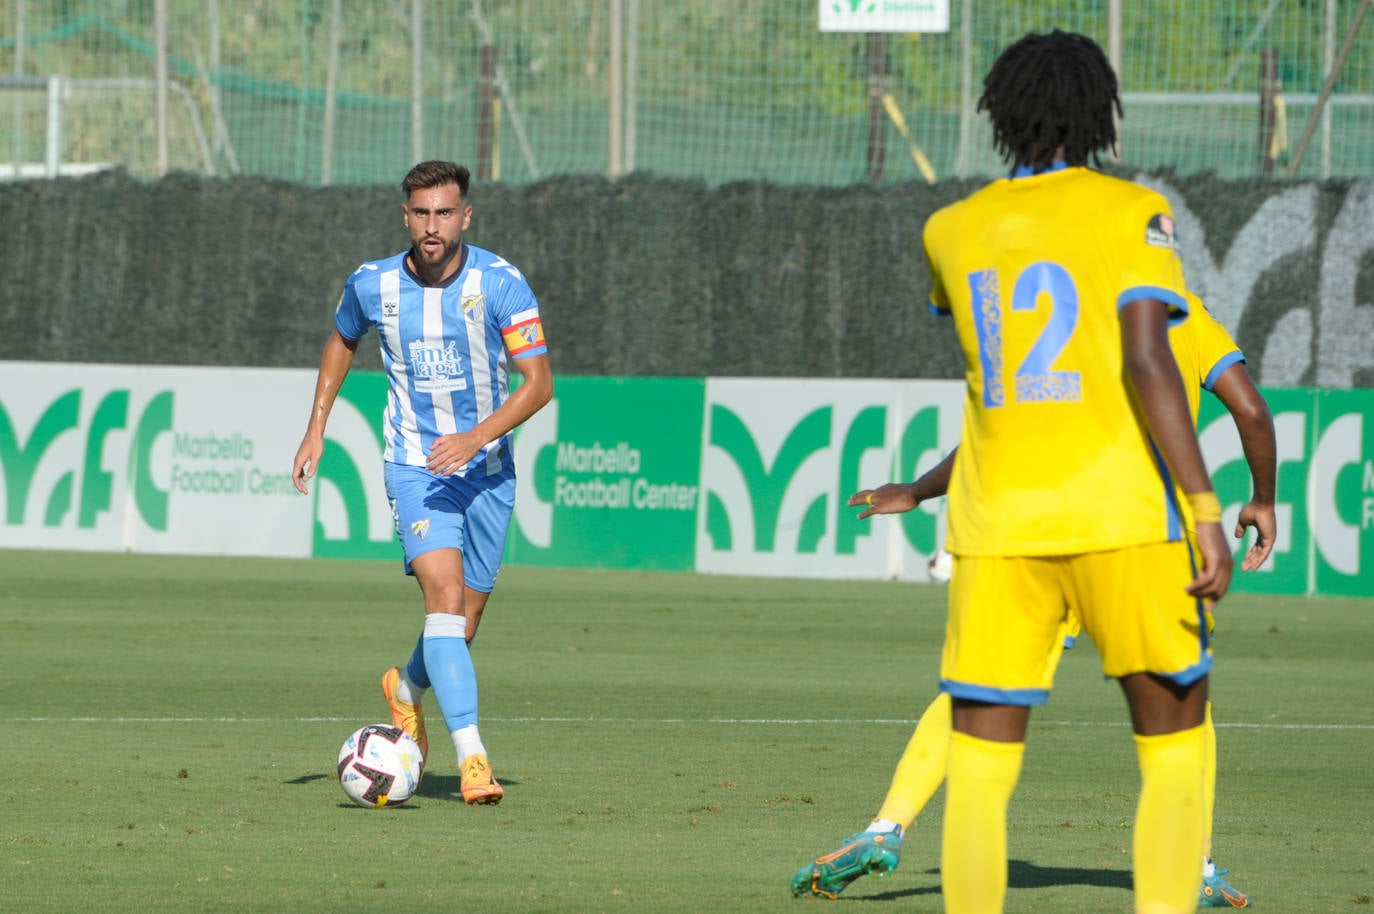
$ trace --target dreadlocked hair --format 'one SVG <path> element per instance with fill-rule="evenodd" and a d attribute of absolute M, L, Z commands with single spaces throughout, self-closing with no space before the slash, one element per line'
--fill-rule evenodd
<path fill-rule="evenodd" d="M 997 149 L 1004 159 L 1015 165 L 1029 165 L 1038 169 L 1050 167 L 1062 146 L 1064 160 L 1071 166 L 1083 166 L 1091 159 L 1100 166 L 1099 152 L 1113 150 L 1117 141 L 1114 115 L 1122 114 L 1116 76 L 1102 49 L 1090 37 L 1057 29 L 1047 34 L 1029 33 L 1001 53 L 989 71 L 976 110 L 989 112 Z"/>

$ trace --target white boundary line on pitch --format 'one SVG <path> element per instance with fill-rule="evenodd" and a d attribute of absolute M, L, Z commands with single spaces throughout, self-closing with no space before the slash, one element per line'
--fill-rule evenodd
<path fill-rule="evenodd" d="M 664 725 L 698 724 L 811 726 L 821 725 L 916 725 L 916 719 L 778 719 L 756 718 L 611 718 L 589 717 L 483 717 L 484 722 L 501 723 L 635 724 Z M 225 717 L 48 717 L 4 718 L 3 723 L 130 723 L 147 724 L 170 723 L 367 723 L 368 717 L 305 717 L 295 718 Z M 1219 722 L 1214 725 L 1219 729 L 1315 730 L 1355 731 L 1374 730 L 1374 724 L 1296 724 Z M 1128 722 L 1098 722 L 1043 720 L 1031 719 L 1031 725 L 1103 728 L 1127 728 Z"/>

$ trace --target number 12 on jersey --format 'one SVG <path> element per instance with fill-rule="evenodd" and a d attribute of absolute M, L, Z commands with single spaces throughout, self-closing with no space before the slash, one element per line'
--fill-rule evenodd
<path fill-rule="evenodd" d="M 1079 371 L 1055 370 L 1055 363 L 1076 329 L 1079 309 L 1077 289 L 1068 271 L 1056 263 L 1041 261 L 1028 266 L 1017 276 L 1013 289 L 1010 315 L 1006 313 L 1002 301 L 1000 273 L 996 270 L 982 270 L 968 274 L 983 382 L 983 404 L 986 409 L 1007 406 L 1003 347 L 1010 322 L 1025 318 L 1047 306 L 1050 314 L 1041 331 L 1014 372 L 1011 402 L 1074 402 L 1082 399 Z"/>

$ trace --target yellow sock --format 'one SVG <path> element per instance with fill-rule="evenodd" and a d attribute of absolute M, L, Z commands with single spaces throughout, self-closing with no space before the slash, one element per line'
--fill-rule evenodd
<path fill-rule="evenodd" d="M 946 914 L 1000 914 L 1006 894 L 1008 866 L 1006 832 L 1007 807 L 1019 776 L 1025 743 L 999 743 L 953 731 L 950 738 L 944 819 L 941 873 Z"/>
<path fill-rule="evenodd" d="M 1134 877 L 1137 914 L 1189 914 L 1195 910 L 1201 881 L 1200 859 L 1203 845 L 1203 775 L 1205 748 L 1204 725 L 1171 734 L 1135 737 L 1142 779 L 1141 791 L 1134 831 Z"/>
<path fill-rule="evenodd" d="M 908 830 L 945 778 L 951 730 L 951 698 L 942 692 L 931 703 L 924 712 L 897 765 L 889 790 L 876 818 L 893 820 Z"/>
<path fill-rule="evenodd" d="M 1204 838 L 1203 855 L 1210 858 L 1212 853 L 1212 839 L 1214 824 L 1214 809 L 1216 794 L 1217 756 L 1216 735 L 1213 722 L 1211 701 L 1207 701 L 1203 726 L 1204 732 L 1204 760 L 1203 807 Z"/>

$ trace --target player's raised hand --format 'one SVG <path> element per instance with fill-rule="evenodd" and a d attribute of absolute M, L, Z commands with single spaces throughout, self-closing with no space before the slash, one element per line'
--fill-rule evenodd
<path fill-rule="evenodd" d="M 1227 593 L 1234 566 L 1234 560 L 1219 522 L 1197 523 L 1197 543 L 1202 556 L 1202 563 L 1195 578 L 1186 588 L 1187 593 L 1198 598 L 1215 601 L 1220 599 Z"/>
<path fill-rule="evenodd" d="M 847 504 L 851 507 L 864 507 L 857 519 L 864 519 L 875 514 L 890 514 L 903 513 L 914 509 L 919 502 L 912 484 L 898 483 L 887 483 L 875 489 L 863 489 L 850 496 Z"/>
<path fill-rule="evenodd" d="M 1241 568 L 1245 571 L 1253 571 L 1259 568 L 1268 558 L 1274 546 L 1277 528 L 1275 508 L 1273 504 L 1261 504 L 1252 500 L 1241 508 L 1234 534 L 1237 539 L 1243 538 L 1246 527 L 1255 527 L 1256 539 L 1242 560 Z"/>

